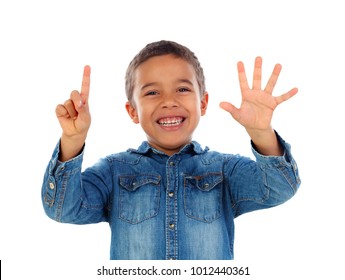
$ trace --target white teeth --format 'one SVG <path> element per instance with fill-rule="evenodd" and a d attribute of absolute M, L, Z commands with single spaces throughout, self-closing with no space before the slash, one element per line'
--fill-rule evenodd
<path fill-rule="evenodd" d="M 178 121 L 174 122 L 161 122 L 160 125 L 165 126 L 172 126 L 177 125 L 181 123 L 181 121 Z"/>
<path fill-rule="evenodd" d="M 175 126 L 180 124 L 181 122 L 182 124 L 183 118 L 165 118 L 160 120 L 159 119 L 158 123 L 163 126 Z"/>

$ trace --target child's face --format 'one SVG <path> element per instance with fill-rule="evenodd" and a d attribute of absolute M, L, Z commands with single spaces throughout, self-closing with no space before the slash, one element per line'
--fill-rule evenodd
<path fill-rule="evenodd" d="M 177 58 L 171 55 L 164 55 L 150 58 L 139 66 L 135 72 L 135 82 L 132 101 L 126 103 L 126 108 L 130 116 L 135 123 L 140 123 L 147 136 L 148 142 L 155 148 L 164 152 L 169 155 L 179 151 L 181 148 L 192 140 L 192 135 L 198 124 L 201 116 L 206 113 L 208 101 L 208 95 L 206 92 L 201 98 L 198 85 L 193 67 L 183 59 Z"/>

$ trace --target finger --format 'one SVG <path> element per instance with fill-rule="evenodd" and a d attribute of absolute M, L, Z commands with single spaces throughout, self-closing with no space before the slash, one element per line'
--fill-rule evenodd
<path fill-rule="evenodd" d="M 249 88 L 246 75 L 244 66 L 243 62 L 238 62 L 237 66 L 238 74 L 239 81 L 240 85 L 241 92 L 245 91 L 245 90 L 249 89 Z"/>
<path fill-rule="evenodd" d="M 262 69 L 262 58 L 260 57 L 256 57 L 254 66 L 253 83 L 253 89 L 256 90 L 260 90 L 261 88 Z"/>
<path fill-rule="evenodd" d="M 235 120 L 239 121 L 240 119 L 240 115 L 239 108 L 238 110 L 235 106 L 228 102 L 221 102 L 220 105 L 221 108 L 230 113 Z"/>
<path fill-rule="evenodd" d="M 76 119 L 78 115 L 78 113 L 75 107 L 75 106 L 74 102 L 70 99 L 66 101 L 63 106 L 64 106 L 67 111 L 68 114 L 71 118 Z"/>
<path fill-rule="evenodd" d="M 269 80 L 264 90 L 266 92 L 270 94 L 272 94 L 272 93 L 277 81 L 282 68 L 283 67 L 279 64 L 276 64 L 271 75 Z"/>
<path fill-rule="evenodd" d="M 72 102 L 76 111 L 79 112 L 83 106 L 82 100 L 82 96 L 81 95 L 78 91 L 75 90 L 71 92 L 70 99 Z"/>
<path fill-rule="evenodd" d="M 91 70 L 90 66 L 86 65 L 84 68 L 82 83 L 80 95 L 81 95 L 83 104 L 85 104 L 87 103 L 89 98 L 90 84 L 90 80 Z"/>
<path fill-rule="evenodd" d="M 292 89 L 286 93 L 282 95 L 275 97 L 275 99 L 277 103 L 278 106 L 279 104 L 288 100 L 292 97 L 297 94 L 298 90 L 297 88 L 294 88 Z"/>
<path fill-rule="evenodd" d="M 59 104 L 59 106 L 58 104 L 55 110 L 56 115 L 58 118 L 63 117 L 68 118 L 70 117 L 67 110 L 66 109 L 63 105 Z"/>

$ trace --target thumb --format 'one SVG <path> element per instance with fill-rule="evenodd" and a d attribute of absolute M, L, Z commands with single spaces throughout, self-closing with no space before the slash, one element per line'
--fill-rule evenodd
<path fill-rule="evenodd" d="M 72 101 L 75 111 L 79 113 L 77 114 L 83 113 L 88 111 L 88 102 L 83 103 L 83 96 L 78 91 L 74 90 L 71 94 L 70 99 Z"/>
<path fill-rule="evenodd" d="M 84 122 L 90 122 L 90 118 L 91 118 L 90 114 L 89 107 L 88 103 L 84 104 L 81 99 L 80 101 L 76 107 L 76 111 L 78 112 L 78 119 Z"/>
<path fill-rule="evenodd" d="M 239 109 L 238 109 L 232 104 L 228 102 L 221 102 L 220 105 L 220 107 L 231 114 L 234 119 L 238 121 L 240 118 L 240 113 Z"/>

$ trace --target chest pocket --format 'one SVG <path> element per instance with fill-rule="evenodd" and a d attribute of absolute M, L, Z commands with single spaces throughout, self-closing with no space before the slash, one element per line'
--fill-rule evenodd
<path fill-rule="evenodd" d="M 184 180 L 184 206 L 186 215 L 191 218 L 205 222 L 209 223 L 219 218 L 222 214 L 222 184 L 223 178 L 222 173 L 209 173 L 199 176 L 186 176 Z"/>
<path fill-rule="evenodd" d="M 130 223 L 135 224 L 139 223 L 143 221 L 151 218 L 157 215 L 159 210 L 160 198 L 160 183 L 161 179 L 160 176 L 150 175 L 132 175 L 128 176 L 121 176 L 119 179 L 120 188 L 119 193 L 119 218 Z"/>

